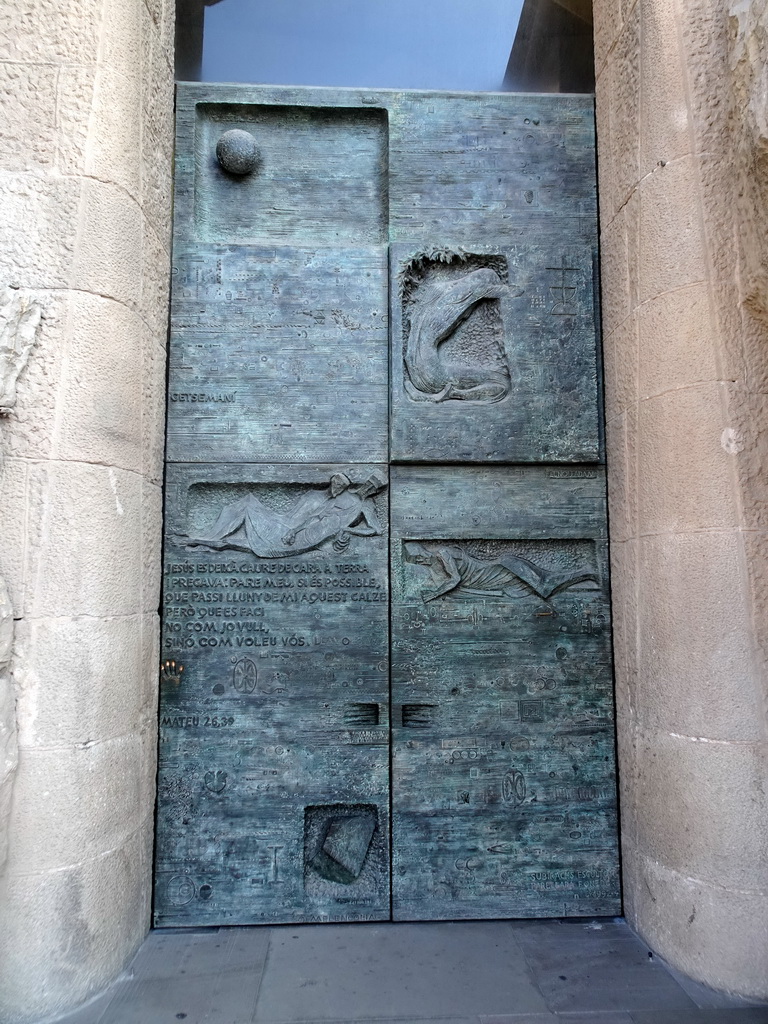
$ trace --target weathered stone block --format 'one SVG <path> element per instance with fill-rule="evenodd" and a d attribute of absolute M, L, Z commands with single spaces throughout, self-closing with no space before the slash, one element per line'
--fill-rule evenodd
<path fill-rule="evenodd" d="M 16 173 L 5 175 L 0 180 L 0 205 L 4 211 L 0 226 L 0 281 L 20 287 L 41 288 L 61 288 L 67 285 L 74 253 L 80 198 L 81 184 L 77 179 L 41 177 Z"/>
<path fill-rule="evenodd" d="M 133 0 L 129 2 L 122 0 L 100 0 L 101 16 L 109 31 L 103 31 L 100 55 L 100 62 L 123 72 L 128 76 L 141 78 L 141 66 L 139 60 L 141 49 L 141 22 L 144 11 L 144 0 Z"/>
<path fill-rule="evenodd" d="M 168 2 L 163 5 L 160 30 L 146 8 L 142 15 L 142 65 L 141 88 L 142 120 L 142 209 L 163 244 L 169 245 L 171 230 L 171 202 L 173 151 L 173 133 L 168 131 L 168 111 L 174 108 L 173 41 L 174 3 Z M 164 49 L 162 33 L 168 33 L 170 22 L 171 45 L 169 50 Z"/>
<path fill-rule="evenodd" d="M 673 734 L 645 732 L 641 735 L 638 753 L 637 822 L 639 848 L 649 857 L 668 868 L 730 891 L 766 892 L 765 880 L 768 875 L 768 853 L 763 832 L 768 811 L 763 783 L 766 770 L 765 751 L 756 745 L 739 742 L 707 741 Z"/>
<path fill-rule="evenodd" d="M 47 466 L 35 466 L 30 469 L 30 487 L 39 487 L 39 496 L 32 495 L 28 518 L 36 528 L 27 553 L 25 604 L 28 613 L 38 616 L 77 615 L 131 615 L 141 610 L 141 562 L 139 551 L 141 532 L 141 477 L 119 469 L 73 463 L 54 463 Z"/>
<path fill-rule="evenodd" d="M 691 126 L 698 153 L 721 153 L 729 164 L 734 155 L 729 152 L 729 116 L 734 112 L 728 64 L 728 23 L 726 3 L 713 3 L 709 0 L 687 0 L 678 9 L 678 31 L 681 37 L 688 87 L 688 103 Z"/>
<path fill-rule="evenodd" d="M 141 779 L 150 766 L 142 764 L 142 745 L 138 733 L 101 741 L 87 740 L 72 747 L 38 748 L 20 747 L 10 828 L 12 837 L 6 869 L 12 877 L 74 866 L 124 845 L 138 829 L 148 810 L 139 800 L 147 788 Z"/>
<path fill-rule="evenodd" d="M 695 160 L 689 157 L 684 157 L 662 166 L 657 166 L 640 184 L 640 230 L 643 243 L 639 253 L 640 285 L 640 297 L 643 302 L 673 288 L 705 280 L 706 275 L 705 242 L 702 236 Z"/>
<path fill-rule="evenodd" d="M 88 144 L 90 113 L 92 107 L 96 74 L 96 65 L 67 65 L 58 68 L 57 93 L 57 152 L 56 165 L 59 172 L 65 175 L 81 175 L 85 169 Z"/>
<path fill-rule="evenodd" d="M 637 629 L 638 607 L 638 543 L 633 540 L 611 544 L 612 608 L 614 651 L 614 666 L 617 709 L 617 722 L 621 722 L 623 717 L 635 719 L 638 697 L 638 644 Z"/>
<path fill-rule="evenodd" d="M 5 581 L 15 611 L 18 616 L 24 606 L 25 584 L 25 557 L 27 537 L 27 504 L 30 498 L 27 464 L 21 460 L 6 458 L 0 469 L 0 518 L 3 524 L 3 542 L 0 546 L 0 575 Z"/>
<path fill-rule="evenodd" d="M 10 671 L 13 636 L 13 610 L 3 578 L 0 575 L 0 873 L 4 871 L 6 860 L 13 785 L 18 759 L 15 691 Z"/>
<path fill-rule="evenodd" d="M 0 1015 L 5 1020 L 29 1022 L 72 1008 L 111 982 L 140 944 L 148 927 L 151 889 L 149 879 L 152 857 L 152 819 L 151 814 L 123 845 L 95 859 L 62 871 L 5 878 L 0 887 L 4 908 L 4 927 L 0 931 Z"/>
<path fill-rule="evenodd" d="M 630 251 L 627 230 L 626 210 L 622 210 L 611 219 L 603 221 L 601 238 L 602 322 L 604 336 L 609 339 L 619 326 L 626 320 L 633 306 L 630 288 L 630 260 L 636 260 L 636 252 L 634 246 Z"/>
<path fill-rule="evenodd" d="M 164 344 L 168 327 L 168 299 L 170 283 L 171 260 L 169 248 L 159 237 L 148 217 L 142 215 L 142 249 L 141 314 L 157 340 Z"/>
<path fill-rule="evenodd" d="M 141 491 L 141 609 L 147 613 L 155 613 L 160 606 L 162 531 L 163 518 L 162 511 L 162 486 L 142 478 Z"/>
<path fill-rule="evenodd" d="M 741 511 L 745 530 L 768 530 L 768 395 L 752 392 L 733 384 L 723 385 L 727 398 L 725 428 L 720 438 L 721 446 L 732 462 L 741 492 Z"/>
<path fill-rule="evenodd" d="M 605 415 L 607 422 L 624 412 L 637 401 L 638 375 L 638 313 L 633 312 L 608 335 L 604 336 L 603 343 L 605 386 Z"/>
<path fill-rule="evenodd" d="M 137 472 L 141 470 L 143 454 L 142 449 L 143 384 L 142 377 L 142 337 L 145 327 L 140 317 L 121 303 L 97 295 L 81 292 L 71 294 L 67 318 L 66 345 L 67 356 L 58 390 L 58 433 L 55 449 L 59 458 L 106 464 Z"/>
<path fill-rule="evenodd" d="M 56 154 L 56 110 L 50 98 L 56 91 L 57 68 L 51 66 L 29 65 L 14 63 L 0 63 L 0 123 L 2 123 L 3 169 L 9 171 L 28 171 L 52 167 Z"/>
<path fill-rule="evenodd" d="M 616 212 L 624 205 L 640 178 L 639 161 L 640 83 L 640 5 L 636 3 L 627 14 L 616 44 L 615 65 L 610 99 L 611 141 L 610 159 L 613 167 L 614 187 L 613 207 Z"/>
<path fill-rule="evenodd" d="M 106 619 L 80 618 L 24 619 L 16 625 L 14 675 L 17 692 L 17 709 L 21 744 L 26 747 L 80 745 L 122 737 L 154 714 L 153 695 L 157 664 L 150 638 L 152 624 L 139 615 Z"/>
<path fill-rule="evenodd" d="M 638 482 L 640 533 L 670 532 L 707 528 L 726 529 L 734 524 L 736 514 L 729 458 L 721 444 L 725 395 L 721 385 L 713 383 L 672 392 L 640 402 Z"/>
<path fill-rule="evenodd" d="M 710 986 L 753 998 L 768 999 L 768 978 L 764 969 L 768 958 L 768 895 L 764 891 L 732 891 L 717 885 L 711 886 L 684 873 L 678 873 L 639 853 L 630 843 L 625 848 L 625 900 L 628 920 L 654 949 L 684 972 Z"/>
<path fill-rule="evenodd" d="M 762 711 L 753 677 L 749 614 L 741 571 L 741 537 L 735 530 L 642 537 L 638 570 L 638 627 L 640 635 L 639 672 L 644 686 L 637 710 L 641 726 L 716 740 L 758 741 L 763 734 Z"/>
<path fill-rule="evenodd" d="M 613 0 L 607 0 L 603 2 L 597 1 L 594 6 L 594 28 L 595 68 L 599 83 L 611 61 L 610 52 L 614 45 L 621 28 L 621 14 L 620 5 Z"/>
<path fill-rule="evenodd" d="M 141 288 L 142 258 L 142 234 L 140 213 L 134 201 L 118 186 L 93 179 L 83 179 L 78 243 L 70 279 L 71 286 L 121 301 L 131 308 L 139 308 Z"/>
<path fill-rule="evenodd" d="M 637 456 L 638 434 L 638 406 L 633 405 L 622 415 L 606 424 L 606 435 L 612 451 L 617 453 L 608 465 L 608 487 L 612 533 L 614 540 L 620 542 L 635 538 L 638 533 Z"/>
<path fill-rule="evenodd" d="M 718 341 L 717 326 L 713 320 L 708 292 L 705 283 L 697 283 L 689 286 L 664 292 L 644 303 L 638 310 L 640 335 L 642 342 L 639 358 L 639 397 L 645 398 L 690 385 L 718 379 L 717 353 Z"/>
<path fill-rule="evenodd" d="M 163 459 L 165 440 L 166 380 L 166 348 L 162 339 L 158 339 L 152 331 L 144 323 L 142 331 L 142 473 L 148 481 L 161 485 L 163 477 Z"/>
<path fill-rule="evenodd" d="M 141 136 L 142 130 L 141 107 L 141 80 L 136 74 L 135 66 L 127 69 L 101 64 L 96 75 L 85 162 L 85 171 L 90 176 L 122 186 L 134 199 L 139 200 L 141 185 Z"/>
<path fill-rule="evenodd" d="M 641 176 L 648 174 L 661 161 L 668 161 L 692 152 L 692 141 L 682 60 L 679 47 L 678 16 L 677 8 L 662 0 L 640 0 L 637 6 L 642 25 L 639 79 L 642 83 L 640 90 L 641 107 L 639 125 L 635 126 L 635 134 L 639 136 L 640 150 L 639 172 Z"/>
<path fill-rule="evenodd" d="M 3 8 L 0 14 L 0 59 L 12 61 L 36 63 L 92 63 L 97 58 L 102 0 L 83 0 L 76 5 L 63 5 L 57 0 L 20 0 L 20 2 Z"/>

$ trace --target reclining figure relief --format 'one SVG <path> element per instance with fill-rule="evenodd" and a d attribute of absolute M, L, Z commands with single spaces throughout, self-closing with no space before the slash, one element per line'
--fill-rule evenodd
<path fill-rule="evenodd" d="M 373 496 L 386 486 L 386 480 L 374 472 L 364 483 L 354 487 L 346 474 L 336 473 L 331 478 L 327 488 L 320 490 L 314 488 L 297 499 L 286 512 L 277 512 L 252 493 L 224 506 L 209 532 L 198 536 L 176 535 L 175 542 L 188 548 L 199 547 L 215 550 L 235 550 L 251 553 L 261 558 L 273 558 L 300 554 L 317 548 L 327 541 L 332 541 L 335 551 L 345 551 L 352 536 L 381 536 L 383 529 L 376 512 Z"/>
<path fill-rule="evenodd" d="M 449 542 L 407 541 L 403 544 L 405 561 L 430 569 L 432 587 L 421 592 L 424 603 L 446 596 L 475 596 L 505 598 L 521 597 L 533 593 L 546 602 L 557 593 L 581 583 L 590 582 L 599 585 L 599 580 L 595 572 L 589 568 L 562 571 L 542 569 L 526 558 L 510 553 L 501 554 L 490 561 L 478 558 L 458 544 Z"/>

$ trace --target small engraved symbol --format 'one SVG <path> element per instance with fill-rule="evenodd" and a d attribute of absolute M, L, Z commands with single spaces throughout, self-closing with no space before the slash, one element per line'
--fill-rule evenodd
<path fill-rule="evenodd" d="M 401 719 L 403 728 L 420 729 L 429 728 L 433 720 L 434 705 L 426 704 L 404 704 L 402 707 L 402 715 Z"/>
<path fill-rule="evenodd" d="M 186 875 L 174 875 L 168 882 L 166 894 L 169 903 L 178 906 L 182 906 L 190 902 L 195 897 L 195 886 L 192 880 Z"/>
<path fill-rule="evenodd" d="M 281 884 L 281 879 L 279 878 L 278 867 L 278 854 L 284 848 L 280 845 L 267 847 L 272 854 L 272 875 L 271 884 Z"/>
<path fill-rule="evenodd" d="M 216 771 L 209 771 L 205 773 L 204 780 L 207 789 L 215 793 L 220 793 L 225 789 L 227 781 L 228 775 L 226 771 L 218 770 Z"/>
<path fill-rule="evenodd" d="M 530 722 L 539 722 L 543 721 L 543 702 L 540 700 L 522 700 L 519 702 L 520 714 L 520 720 Z"/>
<path fill-rule="evenodd" d="M 506 774 L 502 781 L 502 796 L 505 802 L 519 804 L 525 800 L 526 794 L 526 783 L 523 775 L 519 770 L 515 769 Z"/>
<path fill-rule="evenodd" d="M 256 688 L 258 675 L 256 663 L 249 658 L 243 658 L 236 662 L 233 671 L 233 687 L 239 693 L 253 693 Z"/>
<path fill-rule="evenodd" d="M 167 660 L 161 664 L 160 675 L 160 680 L 161 684 L 170 685 L 177 687 L 180 685 L 183 671 L 184 671 L 183 665 L 179 664 L 172 660 Z"/>
<path fill-rule="evenodd" d="M 350 703 L 344 706 L 343 716 L 345 725 L 362 729 L 375 727 L 379 725 L 380 719 L 380 711 L 378 703 Z"/>
<path fill-rule="evenodd" d="M 560 284 L 549 287 L 550 292 L 555 301 L 549 312 L 553 315 L 563 316 L 577 314 L 578 310 L 574 302 L 577 289 L 575 285 L 567 284 L 567 274 L 577 272 L 578 268 L 568 266 L 563 255 L 561 267 L 547 267 L 546 270 L 560 274 Z"/>
<path fill-rule="evenodd" d="M 553 690 L 557 688 L 557 681 L 552 677 L 546 674 L 546 670 L 540 667 L 537 671 L 536 678 L 530 684 L 530 690 L 534 692 L 538 691 Z"/>

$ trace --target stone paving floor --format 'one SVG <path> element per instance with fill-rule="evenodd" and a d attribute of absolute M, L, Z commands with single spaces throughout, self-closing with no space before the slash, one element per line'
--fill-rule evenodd
<path fill-rule="evenodd" d="M 595 920 L 329 925 L 155 931 L 150 934 L 128 970 L 111 989 L 76 1012 L 57 1019 L 60 1024 L 309 1024 L 549 1024 L 768 1024 L 768 1004 L 754 1004 L 712 991 L 670 970 L 619 920 Z"/>

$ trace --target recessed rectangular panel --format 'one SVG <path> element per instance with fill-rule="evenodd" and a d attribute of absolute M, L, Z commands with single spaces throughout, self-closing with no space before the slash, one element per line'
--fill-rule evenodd
<path fill-rule="evenodd" d="M 612 685 L 605 515 L 604 475 L 599 468 L 506 467 L 484 468 L 396 467 L 392 473 L 391 548 L 392 563 L 393 911 L 396 920 L 596 915 L 620 913 L 617 847 Z"/>
<path fill-rule="evenodd" d="M 381 920 L 389 917 L 389 858 L 387 466 L 330 466 L 178 465 L 168 467 L 160 719 L 160 749 L 155 920 L 163 925 L 215 925 L 302 921 Z"/>
<path fill-rule="evenodd" d="M 351 248 L 299 248 L 183 243 L 175 243 L 169 378 L 167 459 L 171 461 L 275 462 L 386 461 L 387 455 L 387 256 L 385 247 Z"/>
<path fill-rule="evenodd" d="M 238 241 L 328 245 L 378 243 L 387 240 L 387 111 L 360 107 L 203 102 L 196 106 L 195 157 L 195 208 L 196 236 L 207 241 Z M 247 174 L 230 174 L 217 159 L 217 143 L 225 132 L 234 130 L 246 131 L 254 138 L 257 154 L 254 168 Z"/>
<path fill-rule="evenodd" d="M 597 366 L 597 338 L 594 303 L 593 252 L 588 246 L 575 247 L 553 238 L 547 245 L 528 241 L 501 247 L 479 246 L 431 249 L 397 243 L 391 247 L 390 291 L 391 313 L 391 458 L 406 461 L 586 462 L 600 459 Z"/>

